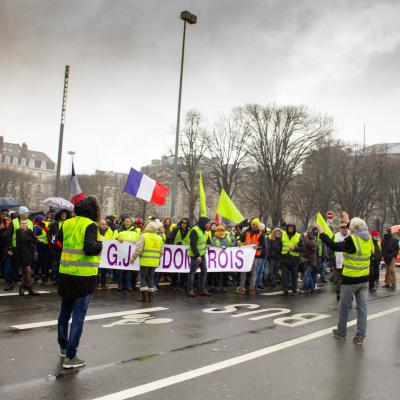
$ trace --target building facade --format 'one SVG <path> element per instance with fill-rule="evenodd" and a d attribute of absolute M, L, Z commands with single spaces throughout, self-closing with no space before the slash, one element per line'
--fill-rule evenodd
<path fill-rule="evenodd" d="M 5 142 L 3 136 L 0 136 L 0 169 L 1 173 L 0 182 L 0 197 L 11 197 L 33 210 L 38 210 L 43 207 L 42 200 L 53 195 L 56 172 L 55 164 L 45 153 L 38 151 L 30 150 L 25 142 L 22 145 Z"/>

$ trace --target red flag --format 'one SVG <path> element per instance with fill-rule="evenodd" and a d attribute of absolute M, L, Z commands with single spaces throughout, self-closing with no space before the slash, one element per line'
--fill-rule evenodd
<path fill-rule="evenodd" d="M 215 216 L 215 221 L 219 226 L 220 222 L 219 216 L 217 213 Z"/>

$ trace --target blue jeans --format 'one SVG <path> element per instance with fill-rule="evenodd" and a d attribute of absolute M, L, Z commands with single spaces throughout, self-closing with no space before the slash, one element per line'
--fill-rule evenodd
<path fill-rule="evenodd" d="M 118 287 L 120 288 L 124 288 L 128 289 L 132 288 L 132 271 L 120 270 L 118 270 Z"/>
<path fill-rule="evenodd" d="M 261 258 L 257 265 L 256 278 L 256 287 L 263 287 L 264 285 L 264 277 L 266 272 L 265 270 L 266 264 L 266 260 Z"/>
<path fill-rule="evenodd" d="M 317 278 L 317 274 L 313 267 L 309 265 L 307 265 L 305 270 L 304 275 L 303 290 L 311 290 L 315 289 L 316 280 Z"/>
<path fill-rule="evenodd" d="M 76 355 L 82 333 L 84 322 L 88 307 L 92 298 L 92 294 L 87 296 L 75 299 L 71 299 L 61 298 L 61 307 L 58 322 L 58 342 L 61 349 L 66 349 L 66 357 L 71 359 L 75 357 Z M 72 321 L 70 331 L 68 336 L 68 324 L 72 314 Z"/>
<path fill-rule="evenodd" d="M 200 291 L 204 291 L 206 287 L 207 267 L 205 256 L 201 256 L 202 260 L 200 264 L 195 257 L 191 257 L 191 260 L 190 271 L 188 275 L 188 290 L 191 291 L 193 290 L 194 282 L 194 277 L 197 270 L 200 266 L 200 282 L 199 287 Z"/>
<path fill-rule="evenodd" d="M 341 285 L 340 300 L 340 307 L 339 316 L 338 331 L 340 335 L 345 336 L 346 334 L 349 309 L 349 304 L 352 300 L 353 294 L 356 298 L 357 310 L 357 327 L 356 336 L 365 337 L 367 328 L 367 299 L 369 283 L 365 282 L 363 283 L 348 285 Z"/>

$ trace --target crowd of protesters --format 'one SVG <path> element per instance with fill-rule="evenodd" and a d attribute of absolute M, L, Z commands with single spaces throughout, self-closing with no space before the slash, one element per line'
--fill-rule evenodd
<path fill-rule="evenodd" d="M 277 286 L 282 287 L 282 296 L 309 295 L 319 293 L 329 273 L 336 287 L 337 300 L 340 300 L 338 326 L 333 331 L 334 336 L 341 339 L 346 338 L 348 316 L 354 297 L 357 304 L 357 330 L 353 342 L 358 345 L 363 344 L 367 328 L 367 292 L 376 292 L 382 263 L 386 266 L 385 289 L 396 290 L 396 261 L 399 251 L 399 241 L 389 228 L 384 228 L 382 240 L 377 230 L 369 231 L 367 223 L 358 217 L 350 219 L 346 212 L 342 212 L 342 222 L 335 234 L 320 225 L 311 227 L 301 234 L 293 222 L 269 230 L 257 217 L 234 226 L 229 226 L 211 221 L 206 217 L 200 217 L 193 227 L 188 219 L 182 219 L 175 225 L 169 216 L 161 220 L 151 216 L 144 220 L 129 215 L 101 217 L 99 203 L 93 195 L 76 203 L 73 213 L 65 209 L 54 212 L 32 214 L 27 207 L 20 206 L 17 214 L 1 209 L 0 222 L 0 250 L 1 272 L 6 284 L 4 290 L 10 292 L 19 281 L 19 295 L 24 297 L 26 289 L 31 297 L 39 294 L 33 290 L 34 282 L 54 282 L 58 287 L 61 303 L 58 325 L 58 341 L 64 368 L 76 368 L 84 366 L 86 362 L 76 356 L 86 314 L 96 286 L 102 289 L 111 289 L 113 282 L 118 291 L 140 289 L 139 302 L 152 302 L 155 294 L 163 282 L 175 291 L 184 290 L 189 297 L 210 296 L 216 292 L 224 293 L 230 290 L 239 295 L 255 295 L 259 289 L 274 291 Z M 221 272 L 207 273 L 207 248 L 214 247 L 223 249 L 243 245 L 252 246 L 256 252 L 250 272 L 237 273 Z M 139 260 L 139 271 L 121 270 L 98 268 L 104 238 L 136 244 L 129 263 Z M 189 273 L 158 274 L 156 270 L 160 263 L 164 244 L 185 245 L 190 259 Z M 72 323 L 69 330 L 69 321 L 72 317 Z"/>
<path fill-rule="evenodd" d="M 157 221 L 159 225 L 152 227 L 165 244 L 184 245 L 189 247 L 188 253 L 192 260 L 193 270 L 201 269 L 200 275 L 197 280 L 194 273 L 151 274 L 151 289 L 157 291 L 160 287 L 160 283 L 168 284 L 174 290 L 187 291 L 189 298 L 198 295 L 207 296 L 214 292 L 226 292 L 231 287 L 238 294 L 255 294 L 258 289 L 274 290 L 278 286 L 282 288 L 282 295 L 310 294 L 318 292 L 327 281 L 326 277 L 330 272 L 330 280 L 336 284 L 337 299 L 339 300 L 342 280 L 343 253 L 331 250 L 321 239 L 316 226 L 300 234 L 295 224 L 289 223 L 281 227 L 267 228 L 257 217 L 234 226 L 219 224 L 204 217 L 200 218 L 197 225 L 191 226 L 188 219 L 182 219 L 175 224 L 169 216 L 160 220 L 151 216 L 143 222 L 142 218 L 123 215 L 119 217 L 109 216 L 98 221 L 98 238 L 139 243 L 143 228 L 150 222 Z M 56 282 L 62 249 L 59 237 L 64 222 L 73 216 L 70 211 L 63 209 L 53 212 L 31 214 L 27 208 L 22 206 L 14 213 L 5 209 L 1 210 L 0 225 L 0 251 L 1 273 L 6 285 L 4 290 L 10 292 L 19 281 L 19 294 L 24 295 L 26 289 L 29 295 L 38 295 L 33 289 L 33 283 Z M 376 292 L 382 261 L 386 267 L 385 288 L 396 289 L 396 259 L 399 249 L 399 241 L 389 228 L 385 228 L 382 235 L 376 230 L 369 232 L 374 244 L 374 253 L 371 257 L 369 280 L 369 291 Z M 247 273 L 207 273 L 205 254 L 206 248 L 210 246 L 224 248 L 251 244 L 256 250 L 255 259 L 251 271 Z M 140 286 L 143 280 L 137 271 L 99 269 L 98 287 L 102 289 L 115 288 L 120 291 L 124 290 L 133 291 Z M 334 242 L 344 242 L 349 235 L 349 223 L 341 223 L 334 237 Z M 202 231 L 204 235 L 204 243 L 198 244 Z M 197 293 L 194 286 L 198 286 Z"/>

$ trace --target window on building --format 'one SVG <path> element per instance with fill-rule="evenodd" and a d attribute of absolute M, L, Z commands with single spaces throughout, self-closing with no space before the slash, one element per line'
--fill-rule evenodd
<path fill-rule="evenodd" d="M 40 173 L 42 172 L 38 173 L 38 180 L 42 180 L 42 173 Z"/>
<path fill-rule="evenodd" d="M 29 162 L 29 167 L 33 167 L 31 168 L 35 167 L 35 160 L 34 159 L 30 159 Z"/>
<path fill-rule="evenodd" d="M 41 169 L 46 169 L 46 161 L 42 161 L 41 164 Z"/>
<path fill-rule="evenodd" d="M 17 165 L 18 163 L 18 158 L 17 157 L 13 157 L 13 164 Z"/>
<path fill-rule="evenodd" d="M 22 166 L 26 166 L 26 159 L 24 158 L 21 159 L 21 164 Z"/>
<path fill-rule="evenodd" d="M 41 193 L 41 186 L 39 185 L 37 185 L 36 191 L 37 193 Z"/>
<path fill-rule="evenodd" d="M 5 163 L 10 163 L 10 156 L 5 156 Z"/>
<path fill-rule="evenodd" d="M 108 206 L 108 199 L 105 199 L 104 202 L 104 206 Z"/>

